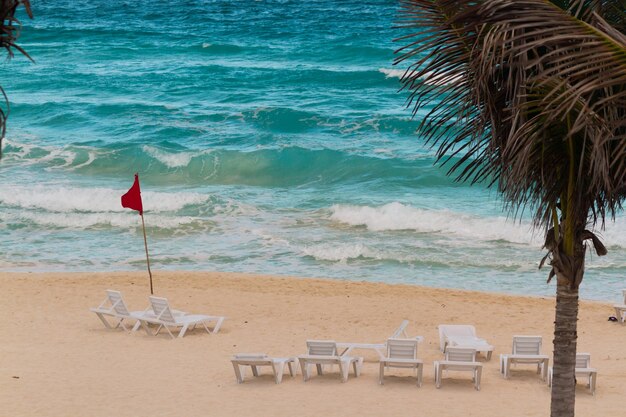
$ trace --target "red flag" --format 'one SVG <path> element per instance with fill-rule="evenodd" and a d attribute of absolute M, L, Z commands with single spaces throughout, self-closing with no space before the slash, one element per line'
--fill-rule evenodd
<path fill-rule="evenodd" d="M 143 209 L 138 174 L 135 174 L 135 179 L 133 184 L 126 194 L 121 197 L 121 201 L 122 207 L 131 209 L 139 211 L 139 215 L 143 215 Z"/>

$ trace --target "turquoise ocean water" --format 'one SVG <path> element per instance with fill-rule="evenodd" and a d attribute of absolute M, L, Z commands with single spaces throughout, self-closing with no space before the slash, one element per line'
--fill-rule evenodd
<path fill-rule="evenodd" d="M 394 38 L 402 34 L 392 28 L 397 10 L 395 1 L 159 1 L 37 0 L 34 4 L 35 21 L 24 21 L 21 44 L 37 62 L 29 63 L 22 57 L 3 63 L 1 83 L 11 98 L 11 112 L 0 170 L 0 271 L 74 271 L 143 270 L 145 266 L 140 216 L 120 206 L 120 197 L 132 184 L 134 173 L 139 171 L 153 268 L 173 270 L 221 270 L 402 283 L 537 295 L 553 295 L 554 285 L 546 285 L 547 270 L 536 270 L 541 256 L 542 232 L 533 233 L 527 221 L 508 221 L 495 192 L 480 186 L 458 185 L 445 176 L 445 170 L 434 166 L 433 152 L 414 131 L 423 112 L 412 121 L 404 105 L 405 94 L 398 92 L 401 68 L 392 67 Z M 591 257 L 581 292 L 584 298 L 617 301 L 626 275 L 626 219 L 621 216 L 601 233 L 610 251 L 606 258 Z"/>

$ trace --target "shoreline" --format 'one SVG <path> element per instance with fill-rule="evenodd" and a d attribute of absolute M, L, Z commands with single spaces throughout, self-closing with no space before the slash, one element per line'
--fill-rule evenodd
<path fill-rule="evenodd" d="M 220 272 L 154 271 L 155 294 L 169 298 L 172 307 L 199 314 L 223 315 L 227 317 L 219 334 L 211 335 L 196 329 L 182 339 L 170 340 L 168 334 L 150 337 L 143 332 L 128 334 L 120 330 L 107 330 L 89 309 L 100 304 L 107 288 L 121 290 L 131 311 L 145 308 L 150 289 L 146 272 L 52 273 L 0 273 L 0 311 L 7 319 L 0 324 L 3 342 L 0 346 L 0 393 L 0 408 L 8 415 L 30 416 L 107 415 L 135 416 L 139 415 L 290 416 L 301 406 L 304 415 L 405 415 L 418 408 L 426 415 L 500 417 L 505 409 L 510 417 L 547 415 L 551 392 L 530 367 L 518 366 L 507 381 L 499 375 L 498 354 L 509 353 L 513 334 L 535 334 L 543 336 L 543 352 L 550 355 L 555 299 L 394 284 Z M 354 351 L 366 358 L 362 375 L 342 385 L 336 371 L 303 383 L 300 371 L 293 380 L 287 374 L 278 386 L 264 368 L 260 378 L 252 378 L 249 371 L 244 384 L 236 384 L 230 358 L 236 352 L 264 352 L 274 356 L 291 356 L 305 353 L 306 339 L 333 339 L 339 342 L 381 343 L 405 319 L 409 320 L 408 335 L 426 337 L 418 349 L 418 357 L 424 361 L 424 385 L 418 389 L 409 371 L 392 369 L 383 386 L 379 385 L 377 356 L 369 351 Z M 614 313 L 610 303 L 584 300 L 580 302 L 578 351 L 591 352 L 591 365 L 599 370 L 596 396 L 591 396 L 581 382 L 577 387 L 577 413 L 590 416 L 613 415 L 621 409 L 626 370 L 626 326 L 606 321 Z M 484 364 L 481 391 L 475 391 L 466 373 L 452 373 L 444 379 L 441 389 L 435 389 L 432 362 L 440 358 L 437 324 L 474 324 L 479 335 L 495 347 L 493 358 Z"/>
<path fill-rule="evenodd" d="M 205 275 L 222 274 L 245 277 L 262 277 L 276 279 L 291 279 L 330 282 L 383 285 L 394 286 L 405 286 L 409 288 L 421 288 L 431 290 L 453 291 L 485 294 L 497 296 L 508 296 L 516 298 L 533 298 L 551 300 L 555 299 L 556 295 L 528 294 L 493 290 L 476 290 L 461 288 L 445 287 L 424 285 L 416 283 L 375 281 L 330 277 L 297 276 L 295 275 L 275 273 L 267 274 L 231 271 L 191 270 L 180 269 L 172 270 L 157 270 L 152 270 L 153 276 L 153 280 L 158 279 L 159 274 L 168 276 L 180 274 L 191 275 Z M 149 279 L 147 271 L 139 271 L 135 269 L 123 270 L 119 269 L 108 271 L 91 271 L 87 270 L 75 271 L 38 271 L 40 270 L 28 271 L 0 270 L 0 278 L 4 275 L 25 276 L 43 275 L 48 276 L 95 275 L 109 274 L 110 275 L 127 274 L 140 276 L 144 274 L 147 283 Z M 608 300 L 580 298 L 581 302 L 608 304 L 612 305 L 617 303 L 616 299 L 621 299 L 621 295 L 617 293 L 614 296 L 615 300 Z"/>

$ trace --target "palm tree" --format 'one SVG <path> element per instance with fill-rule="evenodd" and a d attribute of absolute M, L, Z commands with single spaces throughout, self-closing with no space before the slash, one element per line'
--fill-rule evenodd
<path fill-rule="evenodd" d="M 437 161 L 450 167 L 448 172 L 460 181 L 485 182 L 498 189 L 511 213 L 517 217 L 526 210 L 532 212 L 534 227 L 544 229 L 547 254 L 539 265 L 548 259 L 551 269 L 548 280 L 557 277 L 554 346 L 554 376 L 552 390 L 551 416 L 573 416 L 575 399 L 575 365 L 579 287 L 583 279 L 585 256 L 589 240 L 598 255 L 606 255 L 606 249 L 592 230 L 597 226 L 604 227 L 606 216 L 613 220 L 626 195 L 626 21 L 624 0 L 576 0 L 568 1 L 524 0 L 401 0 L 399 28 L 408 33 L 399 39 L 404 45 L 397 52 L 396 63 L 408 65 L 402 80 L 414 116 L 420 108 L 429 109 L 428 115 L 420 122 L 420 131 L 437 150 Z"/>
<path fill-rule="evenodd" d="M 20 23 L 15 17 L 16 8 L 22 3 L 29 17 L 32 18 L 32 12 L 30 6 L 29 0 L 0 0 L 0 47 L 5 48 L 9 58 L 14 57 L 13 49 L 16 49 L 27 57 L 32 60 L 25 50 L 20 47 L 16 42 L 20 32 Z M 2 141 L 6 132 L 6 120 L 8 116 L 9 102 L 4 90 L 0 85 L 0 92 L 5 100 L 6 106 L 6 110 L 0 108 L 0 159 L 2 156 Z"/>

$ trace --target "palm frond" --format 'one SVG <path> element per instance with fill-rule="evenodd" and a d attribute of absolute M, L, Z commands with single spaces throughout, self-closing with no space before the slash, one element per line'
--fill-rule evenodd
<path fill-rule="evenodd" d="M 17 8 L 21 3 L 24 7 L 27 14 L 31 19 L 33 16 L 29 0 L 0 0 L 0 48 L 4 48 L 10 58 L 14 56 L 13 50 L 16 49 L 30 60 L 33 61 L 26 51 L 16 43 L 20 34 L 21 24 L 15 17 L 15 13 Z M 5 101 L 6 109 L 0 108 L 0 160 L 2 156 L 2 140 L 4 139 L 6 131 L 6 121 L 10 111 L 8 98 L 3 88 L 0 86 L 0 91 Z"/>
<path fill-rule="evenodd" d="M 416 36 L 425 35 L 422 41 L 416 40 L 399 51 L 398 63 L 419 57 L 409 68 L 403 79 L 404 87 L 410 92 L 408 103 L 415 115 L 418 108 L 426 107 L 431 109 L 420 125 L 421 131 L 438 150 L 438 160 L 445 163 L 454 155 L 456 161 L 451 168 L 459 180 L 484 181 L 497 185 L 513 213 L 528 207 L 534 210 L 535 224 L 548 227 L 552 208 L 566 193 L 568 172 L 573 169 L 578 185 L 572 199 L 578 214 L 586 223 L 589 212 L 591 223 L 603 222 L 607 213 L 613 215 L 621 206 L 626 188 L 626 52 L 626 35 L 600 15 L 611 2 L 588 0 L 552 2 L 545 0 L 497 0 L 449 2 L 448 1 L 403 1 L 403 27 L 416 30 Z M 434 74 L 438 79 L 461 80 L 451 85 L 428 84 L 426 77 Z M 574 161 L 567 157 L 573 150 L 577 153 Z"/>

